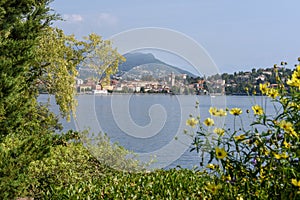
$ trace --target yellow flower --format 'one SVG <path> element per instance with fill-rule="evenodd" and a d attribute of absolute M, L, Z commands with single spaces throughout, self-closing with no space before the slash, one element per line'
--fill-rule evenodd
<path fill-rule="evenodd" d="M 214 126 L 214 120 L 210 118 L 208 118 L 204 120 L 206 121 L 202 122 L 207 126 Z"/>
<path fill-rule="evenodd" d="M 241 134 L 243 135 L 235 136 L 234 135 L 234 139 L 237 141 L 245 139 L 245 134 Z"/>
<path fill-rule="evenodd" d="M 288 122 L 284 120 L 282 120 L 279 124 L 280 128 L 281 128 L 287 133 L 293 136 L 298 137 L 297 133 L 296 132 L 293 128 L 293 124 L 290 122 Z"/>
<path fill-rule="evenodd" d="M 300 90 L 300 81 L 299 80 L 295 80 L 291 79 L 293 80 L 288 79 L 287 84 L 291 86 L 298 87 L 299 87 Z"/>
<path fill-rule="evenodd" d="M 267 93 L 269 89 L 268 90 L 269 83 L 267 83 L 261 84 L 260 82 L 259 86 L 260 90 L 262 93 L 263 94 L 267 94 Z"/>
<path fill-rule="evenodd" d="M 300 187 L 300 181 L 295 180 L 297 179 L 292 179 L 292 181 L 291 181 L 294 186 Z"/>
<path fill-rule="evenodd" d="M 283 120 L 279 123 L 280 129 L 281 127 L 284 131 L 289 132 L 293 129 L 293 124 L 290 122 L 288 122 L 284 120 Z"/>
<path fill-rule="evenodd" d="M 209 112 L 211 115 L 216 116 L 223 117 L 221 116 L 226 116 L 227 114 L 227 112 L 226 111 L 222 109 L 218 109 L 215 107 L 210 107 Z"/>
<path fill-rule="evenodd" d="M 278 90 L 277 90 L 273 88 L 271 88 L 267 93 L 268 96 L 274 99 L 279 95 Z"/>
<path fill-rule="evenodd" d="M 225 177 L 227 181 L 231 181 L 231 176 L 229 175 Z"/>
<path fill-rule="evenodd" d="M 284 147 L 289 149 L 291 146 L 291 144 L 286 142 L 285 140 L 283 143 L 283 145 L 286 146 Z"/>
<path fill-rule="evenodd" d="M 276 153 L 273 153 L 273 154 L 276 159 L 280 159 L 281 157 L 281 155 Z"/>
<path fill-rule="evenodd" d="M 211 115 L 215 116 L 217 112 L 217 108 L 215 107 L 210 107 L 209 112 Z"/>
<path fill-rule="evenodd" d="M 295 130 L 293 128 L 291 129 L 290 130 L 290 131 L 286 132 L 293 136 L 295 137 L 299 137 L 298 136 Z"/>
<path fill-rule="evenodd" d="M 216 167 L 217 166 L 213 164 L 209 164 L 205 167 L 211 169 L 215 169 Z"/>
<path fill-rule="evenodd" d="M 223 159 L 227 157 L 227 153 L 224 148 L 220 148 L 216 147 L 215 149 L 216 153 L 216 157 L 219 159 Z"/>
<path fill-rule="evenodd" d="M 300 90 L 300 66 L 299 64 L 294 72 L 293 71 L 292 78 L 290 79 L 288 79 L 287 84 L 291 86 L 298 87 Z"/>
<path fill-rule="evenodd" d="M 186 123 L 187 126 L 191 126 L 192 128 L 196 128 L 195 127 L 198 123 L 198 122 L 195 118 L 191 118 L 187 120 Z"/>
<path fill-rule="evenodd" d="M 288 122 L 284 120 L 283 120 L 279 123 L 279 127 L 283 129 L 284 131 L 290 135 L 298 138 L 298 135 L 296 131 L 294 130 L 293 125 L 291 122 Z"/>
<path fill-rule="evenodd" d="M 281 159 L 281 158 L 285 159 L 289 157 L 287 153 L 285 152 L 284 152 L 280 154 L 274 153 L 273 154 L 276 159 Z"/>
<path fill-rule="evenodd" d="M 218 191 L 218 190 L 222 188 L 222 187 L 219 183 L 218 185 L 212 184 L 209 182 L 208 184 L 207 182 L 205 189 L 212 193 L 214 196 Z"/>
<path fill-rule="evenodd" d="M 262 108 L 258 105 L 254 105 L 253 107 L 252 105 L 252 110 L 253 110 L 255 115 L 262 115 L 264 112 Z"/>
<path fill-rule="evenodd" d="M 225 110 L 221 109 L 217 110 L 216 116 L 222 117 L 227 115 L 227 112 Z"/>
<path fill-rule="evenodd" d="M 284 152 L 280 154 L 281 158 L 285 159 L 289 157 L 289 155 L 285 152 Z"/>
<path fill-rule="evenodd" d="M 225 130 L 221 128 L 215 128 L 214 131 L 214 133 L 219 134 L 217 135 L 223 136 L 225 132 Z"/>
<path fill-rule="evenodd" d="M 241 114 L 242 114 L 242 110 L 239 108 L 233 108 L 230 110 L 230 114 L 237 116 Z"/>

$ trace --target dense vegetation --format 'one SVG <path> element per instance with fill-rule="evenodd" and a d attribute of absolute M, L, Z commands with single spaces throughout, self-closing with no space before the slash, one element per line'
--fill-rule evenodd
<path fill-rule="evenodd" d="M 240 94 L 247 95 L 247 93 L 253 94 L 262 95 L 261 91 L 259 89 L 259 84 L 267 82 L 272 86 L 276 87 L 278 80 L 276 80 L 276 73 L 279 74 L 284 83 L 287 78 L 291 76 L 292 70 L 286 67 L 287 63 L 283 62 L 282 61 L 281 65 L 275 65 L 275 68 L 267 68 L 263 69 L 263 68 L 256 69 L 254 68 L 250 71 L 243 71 L 235 72 L 232 74 L 224 73 L 220 75 L 216 75 L 214 76 L 208 77 L 208 80 L 216 80 L 220 79 L 225 80 L 225 91 L 227 95 L 232 95 L 230 94 L 238 95 Z M 288 84 L 283 85 L 288 88 Z"/>
<path fill-rule="evenodd" d="M 197 127 L 193 145 L 198 152 L 212 156 L 205 169 L 198 171 L 181 169 L 159 170 L 152 172 L 143 171 L 144 166 L 132 160 L 125 158 L 127 151 L 115 144 L 111 144 L 107 137 L 101 135 L 92 141 L 95 148 L 89 151 L 84 147 L 90 144 L 84 134 L 71 131 L 59 135 L 54 132 L 60 127 L 56 116 L 44 105 L 38 103 L 39 85 L 43 84 L 46 91 L 54 95 L 59 106 L 62 116 L 68 118 L 76 106 L 74 86 L 74 79 L 77 74 L 77 66 L 83 63 L 93 68 L 100 74 L 104 74 L 109 82 L 109 75 L 115 73 L 119 62 L 124 59 L 108 43 L 93 33 L 82 41 L 78 41 L 72 36 L 66 36 L 63 31 L 50 26 L 53 20 L 60 18 L 49 9 L 49 0 L 0 0 L 0 135 L 0 199 L 15 199 L 23 197 L 32 197 L 36 199 L 298 199 L 300 184 L 299 162 L 300 98 L 300 65 L 295 69 L 287 81 L 281 79 L 276 66 L 274 71 L 277 88 L 270 88 L 269 83 L 259 84 L 259 91 L 282 105 L 275 116 L 268 116 L 263 109 L 263 105 L 254 105 L 252 130 L 245 130 L 238 127 L 231 132 L 222 127 L 217 127 L 212 131 L 208 128 L 214 125 L 214 117 L 224 117 L 229 112 L 220 108 L 210 108 L 212 118 L 204 119 L 205 126 L 200 126 L 201 118 L 189 118 L 186 123 L 192 127 Z M 107 166 L 112 159 L 116 165 L 128 167 L 130 172 L 117 171 Z M 238 118 L 243 111 L 238 108 L 231 108 L 229 113 Z M 206 141 L 207 133 L 215 134 L 212 140 Z M 286 83 L 292 88 L 288 96 L 285 90 Z M 262 125 L 267 129 L 259 129 Z"/>
<path fill-rule="evenodd" d="M 58 136 L 55 131 L 60 128 L 57 118 L 46 106 L 38 103 L 37 99 L 39 92 L 37 85 L 42 85 L 47 92 L 54 95 L 63 117 L 70 118 L 70 113 L 75 110 L 76 103 L 75 99 L 74 80 L 77 74 L 76 68 L 78 64 L 84 63 L 107 77 L 116 71 L 118 64 L 123 58 L 111 46 L 109 41 L 103 41 L 99 35 L 91 34 L 82 41 L 75 40 L 74 36 L 66 36 L 63 31 L 50 26 L 53 20 L 60 18 L 49 9 L 49 0 L 36 1 L 32 0 L 13 1 L 9 0 L 0 0 L 0 7 L 0 88 L 0 153 L 1 157 L 0 168 L 0 197 L 5 198 L 12 198 L 30 191 L 28 182 L 30 184 L 29 169 L 31 164 L 51 155 L 51 148 L 67 144 L 69 140 L 74 139 L 77 134 L 69 133 Z"/>

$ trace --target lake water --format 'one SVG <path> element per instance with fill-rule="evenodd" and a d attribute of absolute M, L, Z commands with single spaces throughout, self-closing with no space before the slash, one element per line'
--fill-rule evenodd
<path fill-rule="evenodd" d="M 151 95 L 147 94 L 123 95 L 114 94 L 105 96 L 83 95 L 78 96 L 79 104 L 77 114 L 77 121 L 73 120 L 69 123 L 64 120 L 61 120 L 65 130 L 72 129 L 79 129 L 81 130 L 90 126 L 94 126 L 94 132 L 99 131 L 106 133 L 110 137 L 112 142 L 116 142 L 128 149 L 145 156 L 148 152 L 158 152 L 158 154 L 162 154 L 158 161 L 164 163 L 160 165 L 156 167 L 172 168 L 178 165 L 184 168 L 192 168 L 199 165 L 201 159 L 196 152 L 189 152 L 189 145 L 191 141 L 183 137 L 183 129 L 193 130 L 186 126 L 185 122 L 191 112 L 195 116 L 200 115 L 202 121 L 210 115 L 208 111 L 212 105 L 220 106 L 224 105 L 229 108 L 238 107 L 243 110 L 242 118 L 245 127 L 248 127 L 252 119 L 245 113 L 248 108 L 252 114 L 251 106 L 255 104 L 263 105 L 267 113 L 271 115 L 275 112 L 273 104 L 267 98 L 258 96 L 254 97 L 240 96 L 212 97 L 208 96 L 164 95 Z M 225 123 L 227 128 L 233 129 L 233 123 L 234 117 L 228 114 L 224 121 L 218 121 L 219 125 Z M 54 104 L 53 97 L 50 97 L 53 111 L 58 113 L 58 108 Z M 48 95 L 40 95 L 40 101 L 46 101 Z M 195 108 L 196 101 L 199 101 L 199 108 Z M 235 125 L 240 126 L 240 120 L 237 120 Z M 179 136 L 179 140 L 173 140 Z M 169 146 L 171 148 L 164 148 Z"/>

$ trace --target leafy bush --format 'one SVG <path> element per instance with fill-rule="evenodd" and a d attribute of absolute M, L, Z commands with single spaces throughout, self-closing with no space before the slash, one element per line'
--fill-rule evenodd
<path fill-rule="evenodd" d="M 52 147 L 65 144 L 70 138 L 74 137 L 74 134 L 69 133 L 62 135 L 56 135 L 50 134 L 46 131 L 47 132 L 40 132 L 39 134 L 23 136 L 23 135 L 12 134 L 5 137 L 5 139 L 0 144 L 0 197 L 3 199 L 11 199 L 18 196 L 28 195 L 28 185 L 34 181 L 30 179 L 28 172 L 30 164 L 35 161 L 43 159 L 48 156 L 50 151 Z"/>
<path fill-rule="evenodd" d="M 12 162 L 8 162 L 8 166 L 4 168 L 15 174 L 19 174 L 22 178 L 18 177 L 18 183 L 16 184 L 10 174 L 6 177 L 8 181 L 3 183 L 1 180 L 2 186 L 0 196 L 4 199 L 10 199 L 18 197 L 33 197 L 36 199 L 152 199 L 178 199 L 187 197 L 194 198 L 200 198 L 204 195 L 201 191 L 204 186 L 204 180 L 209 180 L 208 174 L 185 169 L 159 170 L 153 172 L 141 171 L 140 165 L 136 161 L 132 160 L 129 162 L 126 156 L 120 157 L 120 155 L 127 155 L 128 151 L 114 144 L 110 144 L 109 139 L 103 135 L 99 136 L 97 142 L 93 141 L 93 145 L 100 149 L 97 155 L 104 158 L 104 152 L 113 152 L 107 159 L 119 159 L 120 163 L 127 163 L 127 167 L 131 167 L 132 171 L 140 171 L 135 173 L 126 171 L 115 170 L 106 165 L 107 163 L 97 159 L 91 154 L 83 143 L 79 139 L 78 134 L 70 131 L 66 135 L 60 136 L 54 136 L 48 141 L 55 145 L 51 146 L 47 151 L 47 155 L 40 159 L 34 159 L 27 154 L 17 158 L 22 162 L 29 161 L 23 168 L 18 167 L 13 168 Z M 7 139 L 2 145 L 2 149 L 6 154 L 19 148 L 23 144 L 23 140 Z M 24 144 L 30 144 L 27 140 Z M 27 155 L 29 159 L 24 159 Z"/>

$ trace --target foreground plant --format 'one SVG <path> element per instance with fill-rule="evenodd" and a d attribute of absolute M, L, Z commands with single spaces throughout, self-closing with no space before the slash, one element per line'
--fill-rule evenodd
<path fill-rule="evenodd" d="M 56 132 L 60 127 L 57 118 L 47 105 L 42 105 L 37 101 L 41 90 L 54 96 L 59 107 L 61 116 L 70 119 L 71 113 L 75 113 L 76 103 L 75 92 L 75 78 L 78 73 L 78 65 L 87 66 L 108 82 L 111 74 L 116 72 L 118 64 L 123 58 L 112 46 L 109 41 L 104 41 L 99 35 L 91 34 L 82 41 L 76 40 L 74 36 L 66 36 L 61 29 L 53 28 L 52 23 L 60 18 L 50 7 L 51 0 L 22 0 L 16 1 L 2 0 L 0 10 L 0 33 L 0 148 L 0 199 L 15 199 L 27 188 L 27 174 L 30 163 L 39 161 L 48 156 L 52 147 L 56 146 L 57 136 Z"/>
<path fill-rule="evenodd" d="M 230 114 L 233 115 L 234 123 L 233 131 L 224 127 L 216 127 L 212 130 L 204 127 L 199 121 L 198 126 L 198 130 L 195 136 L 193 144 L 195 150 L 203 155 L 202 166 L 206 162 L 207 170 L 218 177 L 223 181 L 222 189 L 231 194 L 231 198 L 240 198 L 241 194 L 246 199 L 250 198 L 269 199 L 296 199 L 300 197 L 299 183 L 300 175 L 300 168 L 299 164 L 300 152 L 300 141 L 299 143 L 300 130 L 300 65 L 297 65 L 290 79 L 285 82 L 281 80 L 277 71 L 277 66 L 274 67 L 274 72 L 276 76 L 277 84 L 277 88 L 271 87 L 269 83 L 260 84 L 260 90 L 263 95 L 271 101 L 274 106 L 275 111 L 275 115 L 268 115 L 264 109 L 265 104 L 255 104 L 245 112 L 253 120 L 250 125 L 249 131 L 244 128 L 242 114 L 243 110 L 239 108 L 234 108 L 228 109 Z M 221 108 L 210 108 L 209 113 L 216 119 L 227 115 L 225 114 L 219 115 L 217 111 Z M 203 122 L 206 126 L 213 125 L 207 118 Z M 241 126 L 237 128 L 236 120 L 241 121 Z M 210 192 L 212 187 L 206 187 Z M 208 158 L 205 162 L 204 158 Z"/>

